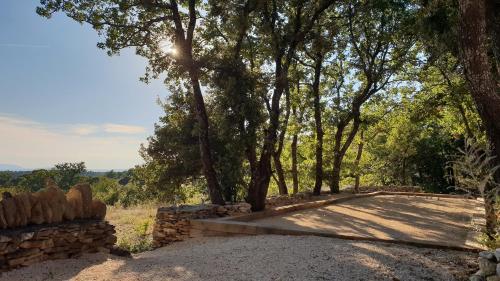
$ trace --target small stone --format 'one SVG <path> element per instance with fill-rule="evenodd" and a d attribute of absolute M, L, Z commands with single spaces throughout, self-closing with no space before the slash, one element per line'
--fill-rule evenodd
<path fill-rule="evenodd" d="M 488 251 L 483 251 L 479 253 L 479 256 L 483 258 L 485 258 L 489 260 L 494 260 L 495 256 L 492 252 Z"/>
<path fill-rule="evenodd" d="M 478 260 L 478 262 L 480 270 L 483 274 L 483 276 L 488 276 L 496 274 L 496 270 L 497 264 L 485 258 L 481 257 L 479 257 Z"/>
<path fill-rule="evenodd" d="M 97 250 L 98 252 L 105 253 L 110 253 L 110 249 L 103 247 L 98 247 Z"/>
<path fill-rule="evenodd" d="M 480 270 L 473 275 L 469 277 L 469 281 L 485 281 L 485 279 L 482 275 L 484 274 L 480 271 L 482 270 Z"/>
<path fill-rule="evenodd" d="M 12 240 L 13 239 L 7 236 L 1 235 L 0 236 L 0 243 L 3 243 L 8 242 Z"/>
<path fill-rule="evenodd" d="M 499 248 L 495 250 L 494 254 L 498 262 L 499 260 L 500 262 L 500 248 Z"/>
<path fill-rule="evenodd" d="M 26 233 L 22 233 L 21 236 L 21 241 L 25 241 L 33 238 L 33 237 L 35 233 L 33 232 L 24 232 Z"/>

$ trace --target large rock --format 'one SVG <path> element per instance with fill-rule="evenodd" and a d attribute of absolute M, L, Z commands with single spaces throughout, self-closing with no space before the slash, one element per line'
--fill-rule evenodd
<path fill-rule="evenodd" d="M 13 196 L 16 198 L 17 198 L 18 207 L 22 207 L 22 210 L 24 213 L 25 214 L 27 223 L 29 223 L 31 218 L 31 208 L 32 210 L 31 194 L 29 193 L 24 192 Z"/>
<path fill-rule="evenodd" d="M 8 192 L 4 192 L 2 195 L 2 204 L 4 216 L 6 221 L 9 228 L 14 228 L 18 226 L 20 222 L 20 219 L 18 218 L 16 201 L 12 197 L 12 195 Z"/>
<path fill-rule="evenodd" d="M 105 218 L 106 212 L 106 204 L 99 200 L 93 200 L 91 204 L 91 218 L 101 220 Z"/>
<path fill-rule="evenodd" d="M 47 191 L 46 189 L 34 193 L 34 197 L 36 197 L 40 205 L 42 212 L 43 218 L 43 222 L 48 223 L 52 223 L 53 217 L 52 207 L 50 206 L 51 200 L 50 195 Z"/>
<path fill-rule="evenodd" d="M 80 191 L 82 196 L 82 205 L 83 213 L 82 217 L 85 218 L 90 218 L 91 216 L 92 195 L 92 192 L 89 184 L 87 183 L 81 183 L 76 185 L 71 189 L 75 189 Z"/>
<path fill-rule="evenodd" d="M 65 220 L 69 220 L 70 221 L 75 219 L 75 212 L 73 207 L 67 200 L 65 195 L 64 205 L 65 204 L 64 210 L 63 217 Z"/>
<path fill-rule="evenodd" d="M 83 218 L 83 196 L 80 190 L 79 190 L 75 188 L 70 188 L 66 195 L 66 199 L 69 205 L 73 212 L 73 218 Z"/>
<path fill-rule="evenodd" d="M 54 223 L 58 223 L 62 221 L 63 219 L 64 212 L 66 207 L 66 198 L 63 191 L 56 185 L 55 184 L 51 184 L 46 187 L 46 189 L 47 195 L 49 199 L 50 208 L 52 209 L 52 222 Z"/>
<path fill-rule="evenodd" d="M 31 214 L 30 223 L 35 224 L 42 224 L 44 221 L 44 216 L 41 201 L 40 203 L 39 197 L 35 196 L 32 194 L 30 194 L 31 210 Z"/>
<path fill-rule="evenodd" d="M 4 229 L 8 227 L 7 221 L 6 220 L 4 216 L 3 208 L 3 204 L 0 200 L 0 229 Z"/>
<path fill-rule="evenodd" d="M 19 197 L 17 195 L 12 197 L 16 203 L 17 215 L 18 222 L 18 226 L 26 226 L 28 222 L 28 218 L 26 213 L 26 209 L 25 209 L 23 200 Z"/>

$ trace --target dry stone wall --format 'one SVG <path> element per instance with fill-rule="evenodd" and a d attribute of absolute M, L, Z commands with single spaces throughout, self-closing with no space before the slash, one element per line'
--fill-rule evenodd
<path fill-rule="evenodd" d="M 94 220 L 77 220 L 79 221 L 65 222 L 55 225 L 37 225 L 18 229 L 4 230 L 0 230 L 0 272 L 30 265 L 41 261 L 75 257 L 77 257 L 84 253 L 97 252 L 109 252 L 112 248 L 116 241 L 114 226 L 104 221 Z"/>
<path fill-rule="evenodd" d="M 246 214 L 251 212 L 251 206 L 247 203 L 239 203 L 235 204 L 222 206 L 213 204 L 188 206 L 158 208 L 153 233 L 153 247 L 160 247 L 169 244 L 173 242 L 185 240 L 191 236 L 190 220 L 197 219 L 201 219 L 214 218 Z"/>
<path fill-rule="evenodd" d="M 35 193 L 22 193 L 14 195 L 4 191 L 0 205 L 0 272 L 35 263 L 40 261 L 78 256 L 85 252 L 109 251 L 116 242 L 114 227 L 103 220 L 106 214 L 106 205 L 100 201 L 92 199 L 91 187 L 87 184 L 79 184 L 72 187 L 66 194 L 52 181 L 48 181 L 45 188 Z"/>
<path fill-rule="evenodd" d="M 75 219 L 95 219 L 100 220 L 104 219 L 106 212 L 106 205 L 102 202 L 98 200 L 92 200 L 92 193 L 89 184 L 79 184 L 72 187 L 66 194 L 50 180 L 44 189 L 35 193 L 23 193 L 12 195 L 7 192 L 3 192 L 0 204 L 0 229 L 12 229 L 32 225 L 59 223 L 65 221 L 71 221 Z"/>

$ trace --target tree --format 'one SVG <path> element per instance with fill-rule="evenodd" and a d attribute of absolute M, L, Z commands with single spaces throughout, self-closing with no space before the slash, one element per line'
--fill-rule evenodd
<path fill-rule="evenodd" d="M 387 1 L 383 0 L 358 3 L 348 3 L 345 9 L 347 24 L 345 34 L 348 52 L 341 50 L 337 51 L 337 57 L 346 57 L 345 61 L 338 60 L 334 72 L 338 80 L 335 87 L 337 96 L 332 103 L 336 111 L 335 124 L 336 128 L 333 155 L 333 166 L 330 187 L 331 193 L 338 193 L 340 189 L 340 177 L 342 161 L 359 128 L 362 121 L 361 116 L 361 109 L 364 103 L 386 86 L 409 58 L 409 52 L 414 43 L 414 37 L 409 29 L 413 16 L 405 1 Z M 346 133 L 351 123 L 350 130 Z"/>
<path fill-rule="evenodd" d="M 196 52 L 202 43 L 194 37 L 200 12 L 199 13 L 196 0 L 181 1 L 181 6 L 174 0 L 168 2 L 151 0 L 141 1 L 83 0 L 41 0 L 41 7 L 37 7 L 37 13 L 48 18 L 56 12 L 63 12 L 73 19 L 81 23 L 85 22 L 91 24 L 94 29 L 105 37 L 105 42 L 99 43 L 98 47 L 108 50 L 108 55 L 117 54 L 122 49 L 129 47 L 135 47 L 138 54 L 146 57 L 149 61 L 149 68 L 144 81 L 149 80 L 150 74 L 157 78 L 160 73 L 167 72 L 168 76 L 174 80 L 186 82 L 192 95 L 196 111 L 201 161 L 211 200 L 216 204 L 224 204 L 214 166 L 209 138 L 209 121 L 202 92 L 200 81 L 202 63 Z M 166 52 L 162 51 L 166 44 L 170 45 L 170 50 Z"/>
<path fill-rule="evenodd" d="M 86 172 L 85 162 L 78 162 L 76 163 L 64 163 L 56 164 L 54 168 L 55 175 L 55 180 L 57 184 L 60 188 L 64 190 L 68 190 L 72 186 L 80 182 L 82 173 Z"/>
<path fill-rule="evenodd" d="M 289 70 L 298 46 L 303 42 L 307 34 L 311 31 L 321 14 L 336 1 L 320 1 L 317 5 L 308 1 L 303 1 L 286 3 L 280 1 L 274 0 L 263 4 L 260 10 L 262 18 L 262 24 L 259 28 L 262 34 L 262 39 L 267 41 L 270 47 L 266 52 L 270 54 L 270 59 L 274 66 L 274 77 L 272 93 L 270 98 L 266 98 L 266 104 L 269 114 L 269 122 L 265 130 L 262 147 L 259 160 L 252 174 L 249 186 L 247 200 L 252 206 L 252 210 L 257 211 L 261 210 L 265 208 L 265 200 L 267 193 L 272 172 L 271 167 L 271 158 L 274 153 L 277 140 L 277 135 L 280 125 L 280 101 L 283 93 L 289 89 Z"/>
<path fill-rule="evenodd" d="M 467 0 L 459 0 L 460 28 L 460 47 L 461 57 L 465 70 L 465 75 L 469 84 L 470 90 L 484 125 L 491 147 L 492 153 L 496 158 L 492 161 L 495 166 L 500 164 L 500 88 L 499 86 L 500 78 L 498 70 L 500 67 L 499 55 L 500 41 L 500 30 L 498 20 L 500 17 L 500 9 L 495 1 L 485 0 L 479 0 L 475 1 Z M 485 188 L 485 194 L 489 194 L 485 198 L 486 226 L 488 234 L 492 237 L 496 232 L 497 219 L 494 208 L 495 200 L 490 191 L 494 186 L 488 184 Z M 500 170 L 496 170 L 494 177 L 496 183 L 500 183 Z"/>

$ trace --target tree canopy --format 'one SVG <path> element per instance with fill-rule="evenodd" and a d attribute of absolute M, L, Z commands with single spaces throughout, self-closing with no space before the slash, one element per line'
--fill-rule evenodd
<path fill-rule="evenodd" d="M 142 80 L 146 82 L 164 75 L 169 97 L 159 103 L 165 112 L 156 125 L 154 133 L 140 150 L 146 164 L 136 167 L 135 179 L 148 193 L 163 194 L 168 201 L 185 194 L 186 190 L 198 190 L 216 204 L 246 199 L 255 211 L 264 209 L 268 192 L 283 194 L 310 191 L 317 194 L 326 189 L 335 194 L 347 186 L 396 184 L 421 186 L 432 192 L 451 192 L 454 184 L 453 170 L 448 166 L 452 158 L 471 139 L 489 149 L 494 157 L 491 166 L 500 163 L 500 132 L 499 128 L 500 96 L 498 88 L 498 13 L 492 1 L 444 0 L 428 1 L 406 0 L 350 0 L 264 1 L 256 0 L 206 1 L 184 0 L 41 0 L 37 13 L 48 18 L 58 11 L 81 23 L 90 24 L 103 38 L 97 45 L 112 56 L 127 48 L 132 48 L 149 62 Z M 71 182 L 76 167 L 60 166 L 64 180 Z M 500 170 L 493 176 L 500 183 Z"/>

